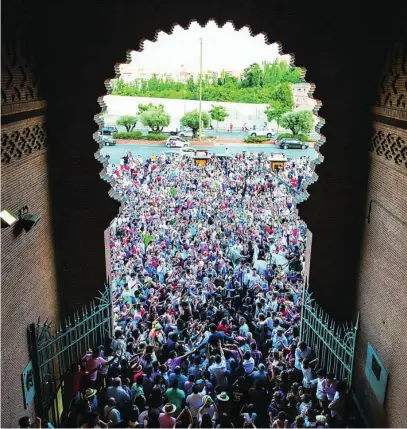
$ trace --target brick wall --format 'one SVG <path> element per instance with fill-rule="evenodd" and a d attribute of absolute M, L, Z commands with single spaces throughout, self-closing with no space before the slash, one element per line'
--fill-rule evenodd
<path fill-rule="evenodd" d="M 54 323 L 58 323 L 58 298 L 54 252 L 53 248 L 47 161 L 47 151 L 42 149 L 2 166 L 1 177 L 2 194 L 1 198 L 2 208 L 15 213 L 25 205 L 29 206 L 30 212 L 41 216 L 40 221 L 28 232 L 23 231 L 18 234 L 16 228 L 10 227 L 2 230 L 1 239 L 1 266 L 2 270 L 1 301 L 1 355 L 2 369 L 1 374 L 2 398 L 1 427 L 16 427 L 21 416 L 33 413 L 33 402 L 29 410 L 24 410 L 24 406 L 21 379 L 21 374 L 30 359 L 27 341 L 27 328 L 29 323 L 36 322 L 39 316 L 43 318 L 49 316 Z M 43 117 L 17 122 L 2 127 L 2 136 L 34 127 L 43 122 Z"/>
<path fill-rule="evenodd" d="M 364 233 L 362 243 L 357 294 L 357 308 L 360 313 L 360 331 L 358 336 L 355 367 L 355 383 L 354 387 L 357 400 L 369 424 L 375 427 L 405 427 L 407 419 L 407 408 L 405 404 L 405 361 L 407 346 L 407 193 L 407 106 L 405 102 L 407 98 L 407 44 L 399 43 L 390 48 L 383 75 L 376 104 L 373 109 L 375 116 L 372 135 L 369 180 L 366 204 L 366 213 L 370 222 L 365 221 Z M 384 405 L 380 404 L 365 375 L 365 366 L 368 342 L 372 346 L 388 373 L 389 377 Z"/>
<path fill-rule="evenodd" d="M 371 222 L 366 224 L 362 250 L 358 298 L 358 308 L 360 312 L 360 332 L 357 343 L 355 387 L 358 400 L 370 422 L 382 427 L 403 427 L 407 420 L 407 409 L 405 405 L 405 359 L 407 347 L 407 274 L 407 170 L 403 171 L 393 169 L 381 159 L 373 158 L 371 164 L 369 198 L 381 204 L 384 208 L 372 202 Z M 389 380 L 387 398 L 384 409 L 380 406 L 364 375 L 365 362 L 368 342 L 370 342 L 389 373 Z"/>

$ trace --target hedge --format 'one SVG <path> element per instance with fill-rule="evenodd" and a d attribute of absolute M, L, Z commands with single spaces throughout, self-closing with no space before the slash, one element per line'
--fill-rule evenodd
<path fill-rule="evenodd" d="M 277 140 L 280 140 L 284 138 L 295 138 L 303 142 L 309 142 L 310 140 L 309 136 L 302 134 L 294 135 L 290 133 L 281 133 L 283 134 L 279 134 Z"/>
<path fill-rule="evenodd" d="M 113 133 L 113 137 L 114 139 L 133 140 L 138 140 L 143 138 L 144 137 L 142 132 L 140 131 L 132 131 L 130 132 L 121 132 Z"/>
<path fill-rule="evenodd" d="M 164 134 L 159 133 L 155 134 L 156 133 L 152 133 L 142 137 L 143 140 L 158 141 L 167 140 L 168 136 Z"/>
<path fill-rule="evenodd" d="M 266 141 L 270 141 L 271 139 L 267 137 L 253 136 L 254 137 L 251 136 L 247 137 L 243 140 L 247 143 L 261 143 Z"/>
<path fill-rule="evenodd" d="M 146 135 L 145 135 L 140 131 L 133 131 L 129 132 L 122 132 L 114 133 L 113 136 L 114 139 L 133 140 L 141 140 L 158 141 L 165 140 L 169 137 L 168 136 L 163 134 L 158 133 L 153 133 Z"/>

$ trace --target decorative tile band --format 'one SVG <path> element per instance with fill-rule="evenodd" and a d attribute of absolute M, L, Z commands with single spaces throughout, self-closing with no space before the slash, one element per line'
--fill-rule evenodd
<path fill-rule="evenodd" d="M 30 120 L 17 122 L 4 127 L 2 128 L 1 143 L 1 164 L 6 165 L 22 158 L 27 155 L 46 149 L 48 144 L 47 137 L 46 123 L 44 121 L 44 117 L 36 118 L 36 121 Z"/>

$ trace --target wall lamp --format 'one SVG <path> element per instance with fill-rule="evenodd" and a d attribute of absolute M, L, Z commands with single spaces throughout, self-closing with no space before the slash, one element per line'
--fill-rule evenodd
<path fill-rule="evenodd" d="M 27 232 L 36 224 L 37 224 L 41 217 L 40 215 L 32 214 L 29 213 L 29 208 L 28 206 L 24 206 L 23 208 L 18 211 L 19 222 L 21 222 L 21 224 L 25 231 Z"/>
<path fill-rule="evenodd" d="M 4 210 L 0 212 L 1 223 L 3 227 L 9 227 L 14 225 L 18 223 L 27 233 L 35 224 L 37 224 L 41 217 L 40 215 L 32 214 L 29 213 L 29 207 L 24 205 L 18 212 L 17 217 L 8 211 Z"/>

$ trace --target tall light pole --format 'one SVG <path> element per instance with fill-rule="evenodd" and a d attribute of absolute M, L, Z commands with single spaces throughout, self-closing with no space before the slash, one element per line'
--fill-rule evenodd
<path fill-rule="evenodd" d="M 185 98 L 186 92 L 186 85 L 185 76 L 186 78 L 184 71 L 184 65 L 181 65 L 182 72 L 183 78 L 184 87 L 183 88 L 183 92 L 184 108 L 184 116 L 186 112 L 186 96 Z"/>
<path fill-rule="evenodd" d="M 200 38 L 200 64 L 199 83 L 199 141 L 201 141 L 202 131 L 202 38 Z"/>

